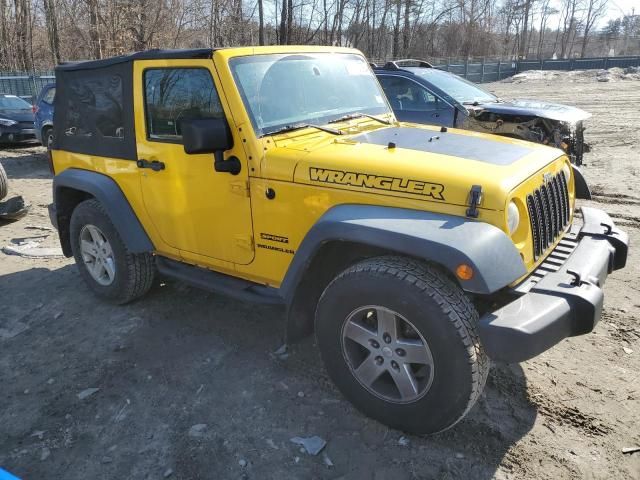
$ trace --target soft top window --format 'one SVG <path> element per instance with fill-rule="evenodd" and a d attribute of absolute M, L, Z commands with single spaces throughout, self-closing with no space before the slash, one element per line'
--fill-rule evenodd
<path fill-rule="evenodd" d="M 66 121 L 64 127 L 64 136 L 79 136 L 92 137 L 98 140 L 105 137 L 113 139 L 123 140 L 125 136 L 123 108 L 123 81 L 120 75 L 108 75 L 74 79 L 67 85 L 67 103 L 62 107 L 67 109 Z"/>
<path fill-rule="evenodd" d="M 56 85 L 54 105 L 54 148 L 98 156 L 136 160 L 136 148 L 133 115 L 132 86 L 132 63 L 128 62 L 95 69 L 75 70 L 56 69 Z"/>

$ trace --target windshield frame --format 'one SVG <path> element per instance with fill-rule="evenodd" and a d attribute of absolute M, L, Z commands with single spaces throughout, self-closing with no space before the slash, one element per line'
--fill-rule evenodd
<path fill-rule="evenodd" d="M 475 101 L 479 104 L 486 103 L 497 103 L 501 100 L 497 96 L 487 91 L 476 84 L 456 74 L 442 70 L 430 69 L 426 72 L 424 68 L 417 69 L 412 69 L 412 72 L 421 79 L 440 91 L 445 94 L 455 102 L 460 105 L 472 105 Z M 451 88 L 445 89 L 441 83 L 432 81 L 435 77 L 443 78 L 469 86 L 482 93 L 488 100 L 480 100 L 476 99 L 472 100 L 468 99 L 460 99 L 451 94 Z M 430 73 L 434 71 L 434 75 Z"/>
<path fill-rule="evenodd" d="M 330 123 L 346 115 L 362 113 L 380 117 L 385 120 L 393 121 L 393 111 L 385 94 L 367 60 L 361 54 L 350 52 L 340 53 L 327 51 L 310 51 L 308 52 L 291 52 L 256 54 L 237 56 L 230 58 L 228 62 L 230 71 L 248 117 L 258 138 L 279 134 L 277 131 L 288 126 L 293 126 L 297 124 L 314 124 L 329 127 Z M 264 126 L 260 125 L 252 104 L 245 90 L 238 74 L 237 65 L 251 63 L 251 59 L 257 57 L 271 57 L 276 60 L 271 64 L 286 57 L 299 55 L 318 56 L 325 56 L 329 58 L 335 58 L 336 56 L 353 57 L 361 61 L 378 92 L 372 94 L 381 98 L 375 109 L 370 105 L 362 108 L 330 109 L 317 111 L 307 117 Z M 363 115 L 363 119 L 368 118 Z"/>

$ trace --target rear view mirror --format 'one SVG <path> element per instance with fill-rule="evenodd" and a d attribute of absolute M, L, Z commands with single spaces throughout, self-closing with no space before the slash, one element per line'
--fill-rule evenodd
<path fill-rule="evenodd" d="M 181 126 L 184 150 L 188 154 L 199 154 L 214 153 L 214 167 L 216 171 L 229 173 L 236 176 L 241 170 L 241 164 L 238 158 L 233 156 L 224 161 L 223 152 L 233 147 L 233 138 L 228 124 L 225 118 L 186 119 L 182 121 Z"/>
<path fill-rule="evenodd" d="M 184 149 L 187 154 L 197 154 L 223 152 L 233 147 L 233 139 L 229 127 L 225 118 L 205 118 L 203 119 L 186 119 L 181 122 L 181 128 L 182 132 Z"/>

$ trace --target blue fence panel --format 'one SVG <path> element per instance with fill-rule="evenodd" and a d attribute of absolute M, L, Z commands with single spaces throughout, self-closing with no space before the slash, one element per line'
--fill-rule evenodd
<path fill-rule="evenodd" d="M 620 68 L 635 67 L 640 67 L 640 56 L 633 57 L 610 57 L 606 59 L 607 63 L 607 68 L 620 67 Z"/>
<path fill-rule="evenodd" d="M 19 96 L 30 102 L 33 102 L 44 86 L 55 81 L 55 75 L 51 72 L 38 72 L 34 73 L 14 72 L 0 72 L 0 93 L 5 93 Z"/>
<path fill-rule="evenodd" d="M 623 68 L 635 66 L 640 66 L 640 56 L 628 56 L 626 57 L 609 57 L 587 58 L 565 59 L 526 60 L 518 61 L 517 72 L 523 72 L 529 70 L 560 70 L 564 71 L 579 70 L 608 69 L 608 68 L 617 67 Z"/>
<path fill-rule="evenodd" d="M 433 65 L 437 68 L 454 73 L 476 83 L 494 82 L 514 75 L 517 71 L 517 63 L 514 61 L 493 61 L 482 63 L 450 63 Z"/>
<path fill-rule="evenodd" d="M 480 83 L 498 81 L 528 70 L 569 70 L 604 69 L 616 67 L 625 68 L 629 67 L 640 66 L 640 56 L 622 56 L 620 57 L 606 57 L 575 59 L 556 59 L 511 61 L 485 60 L 485 62 L 469 61 L 462 59 L 440 59 L 440 63 L 434 64 L 436 68 L 454 73 L 476 83 Z M 55 81 L 54 72 L 36 72 L 32 73 L 16 72 L 0 72 L 0 93 L 7 93 L 20 96 L 32 102 L 45 85 Z"/>

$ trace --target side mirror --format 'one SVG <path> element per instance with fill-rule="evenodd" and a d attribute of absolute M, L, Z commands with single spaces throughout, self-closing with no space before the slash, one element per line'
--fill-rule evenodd
<path fill-rule="evenodd" d="M 187 154 L 193 154 L 214 153 L 218 151 L 225 151 L 233 147 L 233 139 L 229 127 L 225 118 L 200 118 L 196 119 L 184 119 L 181 123 L 181 127 L 184 149 Z"/>
<path fill-rule="evenodd" d="M 216 171 L 229 173 L 236 175 L 241 171 L 241 163 L 237 157 L 231 157 L 225 161 L 223 157 L 223 152 L 233 147 L 233 138 L 228 124 L 225 118 L 184 119 L 181 123 L 181 128 L 185 153 L 190 154 L 195 154 L 214 153 L 214 167 Z"/>

